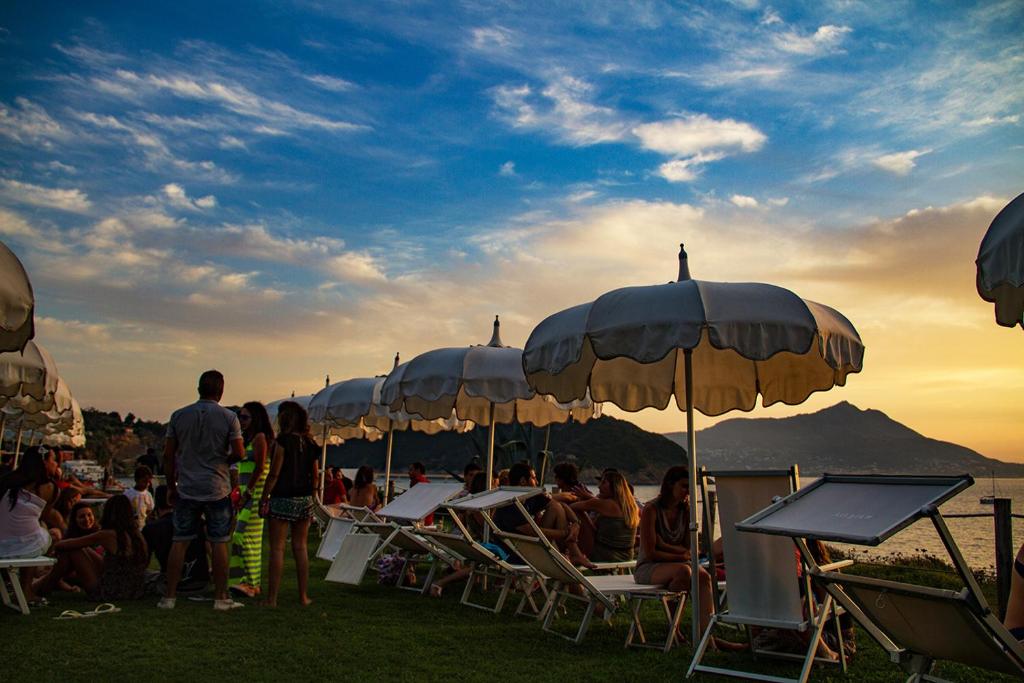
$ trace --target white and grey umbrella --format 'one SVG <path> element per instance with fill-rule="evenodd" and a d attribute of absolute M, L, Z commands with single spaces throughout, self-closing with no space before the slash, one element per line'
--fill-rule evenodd
<path fill-rule="evenodd" d="M 524 371 L 530 386 L 563 402 L 590 396 L 596 401 L 608 401 L 630 412 L 650 407 L 665 409 L 672 398 L 686 414 L 688 443 L 692 563 L 694 613 L 697 614 L 697 571 L 696 451 L 693 409 L 713 417 L 735 409 L 751 411 L 760 395 L 764 407 L 775 403 L 798 404 L 815 392 L 845 384 L 847 374 L 861 371 L 864 347 L 853 325 L 835 309 L 802 299 L 790 291 L 770 284 L 709 282 L 690 279 L 686 252 L 680 247 L 678 281 L 662 285 L 629 287 L 608 292 L 595 300 L 551 315 L 533 330 L 523 352 Z M 698 642 L 698 619 L 694 619 L 694 642 Z"/>
<path fill-rule="evenodd" d="M 990 226 L 981 243 L 977 260 L 977 289 L 982 299 L 995 304 L 995 314 L 998 325 L 1009 327 L 1020 325 L 1024 330 L 1024 194 L 1021 194 L 1000 211 Z"/>
<path fill-rule="evenodd" d="M 34 337 L 34 296 L 31 284 L 24 268 L 17 256 L 2 242 L 0 242 L 0 352 L 11 351 L 21 351 L 29 340 Z"/>
<path fill-rule="evenodd" d="M 275 433 L 277 430 L 277 415 L 281 404 L 287 401 L 292 401 L 297 403 L 306 409 L 313 397 L 313 393 L 309 395 L 295 396 L 280 399 L 270 402 L 265 405 L 271 425 L 275 427 Z"/>
<path fill-rule="evenodd" d="M 394 411 L 381 402 L 381 391 L 386 375 L 367 378 L 353 378 L 329 385 L 315 395 L 309 405 L 310 420 L 316 425 L 324 439 L 322 461 L 322 466 L 326 465 L 326 445 L 328 436 L 336 436 L 342 439 L 362 438 L 374 441 L 386 435 L 385 480 L 385 491 L 389 491 L 394 432 L 410 429 L 428 434 L 434 434 L 445 431 L 466 431 L 473 428 L 473 422 L 458 419 L 451 413 L 447 418 L 427 419 L 401 411 Z M 397 353 L 394 368 L 399 368 Z"/>
<path fill-rule="evenodd" d="M 19 422 L 17 441 L 20 447 L 22 427 L 20 423 L 25 414 L 34 414 L 54 409 L 57 391 L 60 383 L 57 367 L 51 356 L 41 345 L 34 341 L 28 341 L 21 352 L 15 351 L 0 353 L 0 418 L 0 434 L 3 434 L 8 420 L 15 420 Z"/>
<path fill-rule="evenodd" d="M 397 367 L 388 375 L 381 389 L 381 401 L 393 410 L 421 416 L 426 419 L 448 419 L 454 414 L 458 419 L 489 427 L 486 474 L 489 487 L 493 479 L 494 425 L 498 423 L 527 423 L 539 426 L 566 422 L 570 417 L 582 422 L 600 413 L 600 409 L 585 395 L 565 403 L 540 395 L 529 386 L 523 373 L 522 350 L 503 345 L 500 336 L 500 324 L 496 316 L 492 337 L 487 345 L 437 349 L 426 352 Z"/>

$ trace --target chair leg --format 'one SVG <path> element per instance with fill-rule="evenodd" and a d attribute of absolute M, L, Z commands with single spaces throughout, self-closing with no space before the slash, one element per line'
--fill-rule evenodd
<path fill-rule="evenodd" d="M 6 569 L 0 569 L 0 597 L 4 606 L 16 609 L 12 601 L 6 585 L 9 578 L 10 578 L 10 574 L 9 570 L 5 568 Z"/>
<path fill-rule="evenodd" d="M 695 651 L 686 675 L 687 678 L 691 677 L 700 663 L 703 657 L 715 626 L 718 620 L 718 613 L 712 615 L 711 620 L 696 650 Z"/>
<path fill-rule="evenodd" d="M 629 647 L 633 644 L 634 638 L 638 639 L 641 645 L 646 644 L 646 637 L 640 619 L 640 612 L 641 600 L 638 598 L 631 598 L 629 603 L 631 616 L 631 621 L 626 640 L 625 647 Z"/>
<path fill-rule="evenodd" d="M 26 615 L 30 613 L 26 598 L 22 589 L 20 579 L 20 570 L 15 568 L 9 569 L 9 575 L 11 579 L 12 586 L 17 602 L 21 614 Z"/>
<path fill-rule="evenodd" d="M 557 605 L 560 594 L 560 585 L 556 582 L 551 589 L 547 600 L 543 609 L 544 619 L 542 625 L 542 629 L 546 631 L 550 631 L 552 622 L 553 622 L 557 612 Z"/>
<path fill-rule="evenodd" d="M 590 622 L 594 613 L 596 605 L 596 600 L 591 599 L 588 603 L 576 637 L 573 642 L 576 644 L 580 644 L 584 638 L 589 628 Z"/>
<path fill-rule="evenodd" d="M 427 575 L 424 580 L 420 594 L 426 596 L 429 592 L 438 568 L 440 561 L 437 557 L 434 557 Z"/>
<path fill-rule="evenodd" d="M 817 654 L 818 645 L 822 638 L 833 604 L 832 596 L 828 595 L 820 610 L 818 610 L 814 620 L 814 629 L 811 635 L 810 642 L 798 682 L 799 683 L 806 683 Z"/>
<path fill-rule="evenodd" d="M 836 635 L 836 639 L 841 668 L 844 675 L 848 673 L 848 668 L 845 653 L 845 647 L 840 619 L 840 615 L 838 613 L 837 606 L 833 603 L 831 619 L 835 627 Z"/>
<path fill-rule="evenodd" d="M 503 607 L 513 581 L 514 581 L 514 576 L 510 574 L 506 578 L 502 585 L 501 591 L 494 609 L 494 614 L 499 614 Z"/>
<path fill-rule="evenodd" d="M 668 653 L 672 646 L 674 646 L 678 638 L 677 634 L 679 626 L 685 606 L 686 600 L 686 595 L 681 595 L 678 600 L 678 604 L 674 612 L 669 620 L 669 630 L 665 643 L 664 652 Z M 662 598 L 668 608 L 668 598 Z M 708 633 L 710 633 L 711 626 L 709 623 Z"/>

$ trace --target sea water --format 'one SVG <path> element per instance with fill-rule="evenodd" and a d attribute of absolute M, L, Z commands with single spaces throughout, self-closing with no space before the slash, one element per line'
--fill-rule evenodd
<path fill-rule="evenodd" d="M 875 558 L 897 555 L 934 555 L 946 560 L 948 556 L 931 521 L 924 518 L 875 547 L 835 545 L 840 548 L 852 550 L 859 556 Z M 994 523 L 992 517 L 959 519 L 944 519 L 966 560 L 972 568 L 993 570 L 995 563 Z M 993 481 L 988 479 L 978 479 L 975 484 L 940 507 L 942 515 L 984 513 L 992 514 L 993 506 L 980 503 L 980 498 L 993 494 Z M 994 480 L 995 496 L 1011 499 L 1013 513 L 1024 514 L 1024 479 L 1008 478 Z M 656 497 L 660 488 L 656 486 L 635 486 L 637 499 L 642 502 Z M 1013 553 L 1024 540 L 1024 520 L 1016 519 L 1013 525 Z M 815 479 L 805 478 L 801 481 L 805 487 Z"/>

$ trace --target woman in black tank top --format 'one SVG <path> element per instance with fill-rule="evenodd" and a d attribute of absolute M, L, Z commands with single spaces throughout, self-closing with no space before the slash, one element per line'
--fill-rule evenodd
<path fill-rule="evenodd" d="M 307 594 L 308 578 L 308 560 L 307 539 L 314 503 L 313 495 L 318 475 L 318 448 L 309 436 L 308 414 L 302 406 L 291 400 L 281 404 L 278 414 L 279 434 L 270 452 L 270 469 L 260 506 L 260 515 L 269 518 L 270 556 L 268 592 L 264 604 L 276 607 L 283 566 L 284 547 L 290 529 L 292 538 L 292 546 L 298 578 L 299 600 L 304 606 L 312 603 Z"/>

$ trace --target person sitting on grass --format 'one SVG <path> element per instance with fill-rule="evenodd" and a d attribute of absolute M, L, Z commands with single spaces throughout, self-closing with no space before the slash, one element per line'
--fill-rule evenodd
<path fill-rule="evenodd" d="M 308 596 L 308 561 L 307 539 L 314 506 L 314 494 L 318 468 L 319 450 L 309 435 L 308 414 L 302 406 L 293 401 L 286 401 L 279 406 L 278 419 L 280 430 L 270 453 L 270 470 L 260 504 L 260 515 L 269 519 L 270 535 L 270 557 L 268 589 L 264 605 L 276 608 L 283 568 L 285 542 L 290 531 L 298 581 L 299 601 L 305 607 L 313 602 Z"/>
<path fill-rule="evenodd" d="M 556 500 L 544 493 L 539 493 L 523 501 L 523 505 L 536 522 L 544 536 L 555 543 L 562 552 L 575 564 L 592 568 L 594 566 L 581 551 L 578 544 L 580 528 L 579 518 L 569 506 Z M 493 514 L 493 519 L 496 526 L 503 531 L 530 536 L 536 535 L 532 526 L 515 504 L 497 509 Z M 533 467 L 524 461 L 512 466 L 509 471 L 509 486 L 538 487 L 538 482 Z"/>
<path fill-rule="evenodd" d="M 71 521 L 72 510 L 80 501 L 82 497 L 80 492 L 75 489 L 69 487 L 60 490 L 56 502 L 47 514 L 42 520 L 48 528 L 60 534 L 55 534 L 56 541 L 61 539 L 66 533 Z"/>
<path fill-rule="evenodd" d="M 142 534 L 147 544 L 149 555 L 147 566 L 155 555 L 162 574 L 166 577 L 174 533 L 173 516 L 174 508 L 168 501 L 168 488 L 165 484 L 156 487 L 154 496 L 155 506 L 153 519 L 143 527 Z M 205 589 L 210 579 L 210 568 L 206 548 L 205 529 L 201 524 L 197 530 L 197 535 L 186 548 L 178 591 L 185 593 L 193 593 Z"/>
<path fill-rule="evenodd" d="M 68 539 L 79 538 L 94 533 L 100 529 L 92 507 L 88 503 L 77 502 L 67 514 L 68 523 L 63 538 Z M 63 591 L 74 592 L 80 592 L 81 590 L 76 581 L 77 577 L 72 573 L 59 580 L 56 588 Z M 101 558 L 104 551 L 102 545 L 97 545 L 85 550 L 94 552 Z"/>
<path fill-rule="evenodd" d="M 43 446 L 36 449 L 31 449 L 24 454 L 17 469 L 0 476 L 0 559 L 35 558 L 44 554 L 55 538 L 41 524 L 41 519 L 48 515 L 57 497 L 57 490 L 52 478 L 60 472 L 52 451 Z M 39 599 L 33 589 L 33 580 L 37 573 L 37 568 L 31 567 L 19 570 L 19 576 L 24 595 L 29 604 L 46 603 Z"/>
<path fill-rule="evenodd" d="M 35 585 L 36 592 L 44 596 L 58 587 L 60 581 L 74 575 L 75 581 L 86 593 L 90 600 L 101 602 L 141 598 L 144 594 L 145 571 L 148 560 L 147 545 L 139 530 L 132 504 L 126 496 L 119 494 L 109 499 L 105 504 L 99 530 L 81 537 L 64 539 L 53 546 L 58 561 L 50 573 Z M 98 545 L 105 549 L 102 558 L 93 548 Z"/>
<path fill-rule="evenodd" d="M 640 550 L 633 576 L 637 584 L 664 586 L 673 591 L 689 592 L 691 588 L 691 565 L 688 469 L 685 465 L 668 468 L 663 478 L 659 495 L 644 507 L 640 521 Z M 698 579 L 700 616 L 700 633 L 706 631 L 712 615 L 714 605 L 710 574 L 700 567 Z M 732 650 L 744 650 L 747 646 L 713 637 L 710 646 L 717 649 Z"/>
<path fill-rule="evenodd" d="M 581 547 L 586 555 L 594 562 L 619 562 L 633 560 L 636 537 L 640 519 L 639 509 L 625 477 L 616 471 L 606 473 L 600 482 L 598 495 L 571 504 L 571 508 L 579 515 L 581 522 Z"/>
<path fill-rule="evenodd" d="M 155 507 L 155 502 L 150 489 L 153 478 L 153 473 L 151 469 L 143 464 L 135 468 L 134 477 L 135 483 L 133 487 L 125 490 L 124 495 L 129 498 L 135 511 L 138 526 L 140 530 L 144 527 Z"/>

